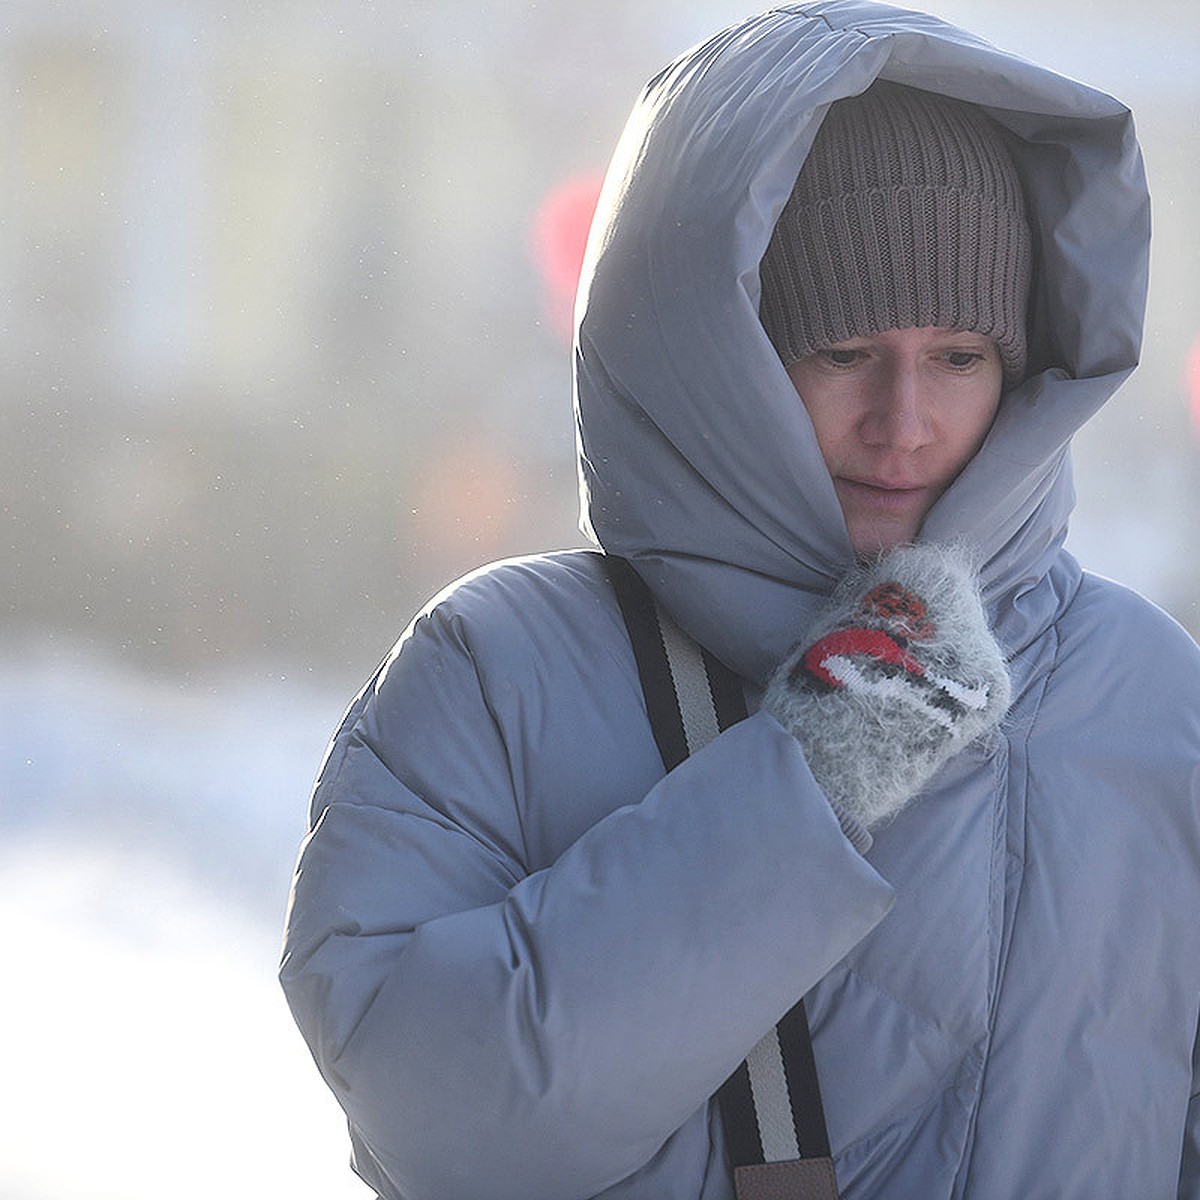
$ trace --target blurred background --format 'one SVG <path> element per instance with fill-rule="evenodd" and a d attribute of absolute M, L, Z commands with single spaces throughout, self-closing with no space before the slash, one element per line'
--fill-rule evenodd
<path fill-rule="evenodd" d="M 290 872 L 304 825 L 307 790 L 342 708 L 420 605 L 453 576 L 494 558 L 578 543 L 568 353 L 570 289 L 595 187 L 638 89 L 666 60 L 755 6 L 714 0 L 392 1 L 6 0 L 0 26 L 0 921 L 8 947 L 0 1020 L 8 1044 L 0 1103 L 0 1200 L 241 1196 L 366 1200 L 350 1172 L 341 1117 L 310 1063 L 273 978 Z M 1133 584 L 1200 633 L 1200 8 L 1187 0 L 1023 0 L 938 0 L 927 8 L 1123 98 L 1138 114 L 1155 202 L 1156 237 L 1148 338 L 1141 371 L 1077 442 L 1079 508 L 1070 544 L 1089 566 Z"/>

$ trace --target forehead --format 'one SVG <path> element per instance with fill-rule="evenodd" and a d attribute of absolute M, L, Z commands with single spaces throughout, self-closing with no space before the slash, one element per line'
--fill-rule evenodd
<path fill-rule="evenodd" d="M 829 348 L 873 345 L 896 350 L 917 350 L 952 345 L 969 345 L 996 349 L 996 340 L 990 336 L 976 331 L 937 326 L 884 330 L 830 344 Z"/>

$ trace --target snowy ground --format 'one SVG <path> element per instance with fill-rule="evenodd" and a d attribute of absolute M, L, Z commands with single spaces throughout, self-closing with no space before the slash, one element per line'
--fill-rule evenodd
<path fill-rule="evenodd" d="M 317 1075 L 274 980 L 288 876 L 302 830 L 306 793 L 343 697 L 320 697 L 281 678 L 187 686 L 152 682 L 58 653 L 0 658 L 0 928 L 4 934 L 5 977 L 0 1002 L 6 1049 L 0 1103 L 0 1200 L 140 1200 L 221 1196 L 367 1200 L 371 1193 L 350 1173 L 342 1116 Z"/>

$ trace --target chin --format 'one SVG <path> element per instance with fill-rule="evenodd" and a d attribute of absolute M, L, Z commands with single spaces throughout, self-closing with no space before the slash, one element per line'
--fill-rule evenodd
<path fill-rule="evenodd" d="M 862 561 L 875 559 L 898 546 L 912 543 L 916 540 L 917 530 L 906 526 L 901 528 L 883 529 L 876 527 L 866 530 L 849 529 L 851 545 L 857 559 Z"/>

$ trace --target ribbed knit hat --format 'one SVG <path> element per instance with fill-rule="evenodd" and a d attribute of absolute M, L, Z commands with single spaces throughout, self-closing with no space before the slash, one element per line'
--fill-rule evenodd
<path fill-rule="evenodd" d="M 976 106 L 879 80 L 863 94 L 832 104 L 782 213 L 761 266 L 763 324 L 785 366 L 831 344 L 892 329 L 941 327 L 972 331 L 995 338 L 1000 350 L 1006 388 L 1022 380 L 1026 364 L 1025 316 L 1032 252 L 1021 184 L 1001 127 Z"/>

